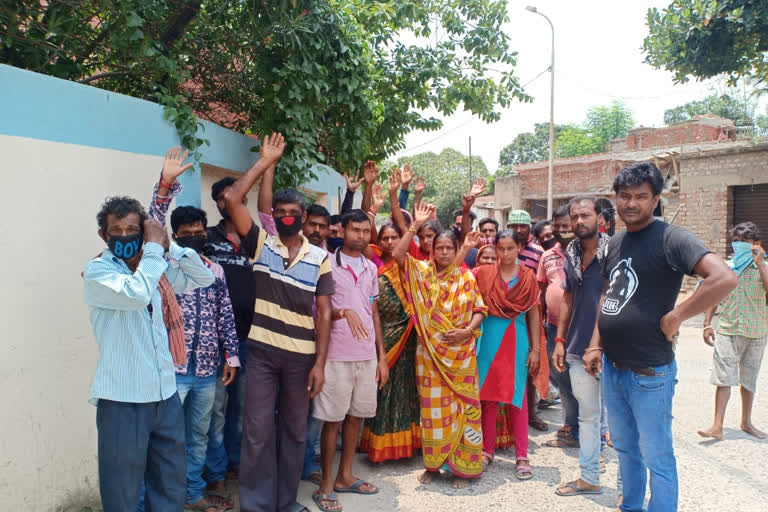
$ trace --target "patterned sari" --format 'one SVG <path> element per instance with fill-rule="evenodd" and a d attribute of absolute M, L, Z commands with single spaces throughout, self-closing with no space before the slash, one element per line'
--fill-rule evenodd
<path fill-rule="evenodd" d="M 469 340 L 460 344 L 441 343 L 442 335 L 451 329 L 468 327 L 474 313 L 486 313 L 487 309 L 477 288 L 475 280 L 470 271 L 457 268 L 452 265 L 438 274 L 433 261 L 420 261 L 408 255 L 404 275 L 407 300 L 413 305 L 415 313 L 414 319 L 419 342 L 416 354 L 418 389 L 421 402 L 422 449 L 425 468 L 429 471 L 450 470 L 454 475 L 464 478 L 476 478 L 482 475 L 482 431 L 475 343 L 480 330 Z"/>
<path fill-rule="evenodd" d="M 417 337 L 412 320 L 413 308 L 407 300 L 401 279 L 398 265 L 393 261 L 380 267 L 378 272 L 379 290 L 378 306 L 390 374 L 387 384 L 377 393 L 377 417 L 366 419 L 361 442 L 361 451 L 367 452 L 370 462 L 381 462 L 412 457 L 414 450 L 421 448 L 420 410 L 416 379 L 416 357 Z"/>

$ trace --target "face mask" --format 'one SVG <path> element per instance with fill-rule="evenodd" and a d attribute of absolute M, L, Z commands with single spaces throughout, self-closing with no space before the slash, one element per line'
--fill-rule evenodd
<path fill-rule="evenodd" d="M 554 234 L 555 239 L 559 242 L 564 250 L 568 244 L 572 241 L 575 236 L 573 232 L 560 232 Z"/>
<path fill-rule="evenodd" d="M 196 251 L 196 252 L 201 253 L 206 240 L 206 237 L 202 235 L 193 235 L 195 236 L 177 237 L 176 239 L 176 243 L 181 246 L 186 248 L 190 248 Z"/>
<path fill-rule="evenodd" d="M 452 227 L 454 233 L 458 239 L 459 238 L 461 237 L 461 227 L 453 225 L 455 226 Z"/>
<path fill-rule="evenodd" d="M 274 219 L 278 233 L 282 236 L 294 236 L 298 234 L 301 229 L 301 225 L 302 215 L 296 215 L 292 216 L 276 217 Z"/>
<path fill-rule="evenodd" d="M 110 235 L 107 243 L 110 250 L 115 256 L 125 261 L 130 260 L 138 254 L 141 248 L 143 239 L 143 233 L 138 233 L 133 235 L 123 236 Z"/>
<path fill-rule="evenodd" d="M 329 250 L 334 251 L 344 246 L 344 238 L 336 237 L 331 237 L 327 239 L 327 245 Z"/>
<path fill-rule="evenodd" d="M 552 248 L 557 244 L 558 240 L 555 238 L 552 238 L 545 240 L 541 243 L 541 247 L 545 250 L 548 250 Z"/>

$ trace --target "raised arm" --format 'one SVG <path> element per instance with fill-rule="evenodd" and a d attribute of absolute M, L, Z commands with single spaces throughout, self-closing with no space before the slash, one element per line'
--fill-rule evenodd
<path fill-rule="evenodd" d="M 404 232 L 404 235 L 393 252 L 393 258 L 402 269 L 404 266 L 413 236 L 424 223 L 427 222 L 435 210 L 435 206 L 428 203 L 421 203 L 415 212 L 414 220 L 410 228 Z"/>
<path fill-rule="evenodd" d="M 365 185 L 361 208 L 364 212 L 370 209 L 373 187 L 378 177 L 379 168 L 375 162 L 369 159 L 364 166 L 364 177 Z"/>
<path fill-rule="evenodd" d="M 406 221 L 399 204 L 396 194 L 401 185 L 401 177 L 399 169 L 394 169 L 390 175 L 388 189 L 393 222 L 399 227 L 404 234 L 407 229 Z"/>
<path fill-rule="evenodd" d="M 471 209 L 477 197 L 478 197 L 484 193 L 486 188 L 486 179 L 480 178 L 473 183 L 469 193 L 462 196 L 462 214 L 461 237 L 462 241 L 472 228 L 471 213 Z"/>
<path fill-rule="evenodd" d="M 266 136 L 261 147 L 259 160 L 240 177 L 226 190 L 224 197 L 227 210 L 240 236 L 246 236 L 251 229 L 253 221 L 248 210 L 243 201 L 249 191 L 260 177 L 272 166 L 277 162 L 282 155 L 286 145 L 283 135 L 274 132 L 271 136 Z"/>
<path fill-rule="evenodd" d="M 399 195 L 399 205 L 401 209 L 406 209 L 409 196 L 409 188 L 410 184 L 414 177 L 412 167 L 410 163 L 406 162 L 403 167 L 402 171 L 401 180 L 401 189 Z"/>
<path fill-rule="evenodd" d="M 426 185 L 425 179 L 420 176 L 416 178 L 414 188 L 414 213 L 416 208 L 421 201 L 422 195 Z"/>
<path fill-rule="evenodd" d="M 193 166 L 193 163 L 184 164 L 189 152 L 185 150 L 182 156 L 181 151 L 181 146 L 168 149 L 163 165 L 159 182 L 155 185 L 152 199 L 149 210 L 149 216 L 164 225 L 172 199 L 178 195 L 183 189 L 177 178 L 187 170 Z"/>
<path fill-rule="evenodd" d="M 458 267 L 461 266 L 470 250 L 478 245 L 483 235 L 478 231 L 468 233 L 464 240 L 462 245 L 454 261 L 454 265 Z"/>
<path fill-rule="evenodd" d="M 272 204 L 274 180 L 276 165 L 273 164 L 264 172 L 258 195 L 257 208 L 260 213 L 271 216 L 272 214 Z"/>
<path fill-rule="evenodd" d="M 361 177 L 355 178 L 353 173 L 356 171 L 350 171 L 344 174 L 344 177 L 347 183 L 347 187 L 344 199 L 339 213 L 342 215 L 352 210 L 354 201 L 354 196 L 356 191 L 359 187 L 363 180 Z"/>
<path fill-rule="evenodd" d="M 376 227 L 376 217 L 384 203 L 384 199 L 381 184 L 376 184 L 373 188 L 373 194 L 371 208 L 366 212 L 371 222 L 372 227 L 369 242 L 374 244 L 377 242 L 378 234 Z"/>

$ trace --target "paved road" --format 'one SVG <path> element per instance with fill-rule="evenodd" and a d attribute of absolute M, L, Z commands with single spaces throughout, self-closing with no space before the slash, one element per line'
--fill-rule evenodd
<path fill-rule="evenodd" d="M 416 512 L 448 510 L 455 512 L 467 511 L 476 512 L 510 510 L 558 512 L 615 510 L 617 462 L 613 454 L 609 457 L 607 473 L 603 475 L 605 493 L 599 496 L 562 498 L 554 494 L 555 485 L 578 476 L 577 449 L 555 449 L 543 447 L 560 425 L 561 411 L 557 408 L 542 413 L 553 425 L 548 433 L 531 432 L 529 450 L 534 473 L 533 479 L 522 483 L 514 477 L 514 452 L 501 452 L 485 475 L 466 490 L 452 490 L 449 479 L 439 479 L 429 486 L 420 485 L 416 479 L 422 467 L 419 459 L 376 466 L 369 464 L 362 455 L 358 456 L 355 469 L 357 476 L 370 480 L 381 487 L 381 493 L 374 496 L 341 495 L 346 512 L 386 512 L 393 511 Z M 680 483 L 680 511 L 718 511 L 740 512 L 768 510 L 768 442 L 756 440 L 739 431 L 740 406 L 738 392 L 735 388 L 726 418 L 725 439 L 715 442 L 702 440 L 696 433 L 697 429 L 709 426 L 713 414 L 714 388 L 708 383 L 712 350 L 702 343 L 697 322 L 683 327 L 678 350 L 679 379 L 674 406 L 674 433 Z M 768 371 L 761 374 L 753 421 L 757 426 L 768 430 Z M 302 481 L 298 499 L 313 511 L 317 510 L 309 495 L 316 487 Z"/>

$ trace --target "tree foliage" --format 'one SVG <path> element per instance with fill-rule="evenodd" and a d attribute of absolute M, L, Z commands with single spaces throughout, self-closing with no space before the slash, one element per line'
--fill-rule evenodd
<path fill-rule="evenodd" d="M 407 162 L 411 162 L 415 175 L 425 177 L 426 186 L 421 199 L 437 206 L 438 219 L 444 227 L 450 226 L 453 222 L 452 212 L 462 207 L 462 195 L 470 190 L 471 186 L 470 175 L 470 158 L 455 149 L 447 148 L 438 153 L 426 152 L 407 157 L 400 157 L 395 164 L 387 163 L 381 167 L 388 172 L 394 165 L 401 166 Z M 472 168 L 472 180 L 483 177 L 489 182 L 486 190 L 490 191 L 492 177 L 482 159 L 476 155 L 471 158 Z M 385 184 L 385 175 L 379 179 Z"/>
<path fill-rule="evenodd" d="M 560 135 L 557 139 L 555 145 L 555 151 L 558 158 L 563 158 L 598 153 L 603 150 L 603 142 L 598 138 L 593 136 L 585 129 L 578 126 L 568 126 Z"/>
<path fill-rule="evenodd" d="M 757 102 L 755 98 L 747 96 L 743 98 L 739 98 L 731 94 L 719 94 L 715 93 L 700 100 L 692 101 L 664 111 L 664 123 L 671 124 L 694 119 L 696 115 L 713 114 L 731 120 L 738 126 L 754 126 L 757 122 L 759 117 L 766 117 L 757 115 Z"/>
<path fill-rule="evenodd" d="M 676 82 L 685 82 L 691 77 L 702 79 L 726 74 L 733 85 L 742 77 L 754 77 L 765 84 L 768 77 L 768 4 L 765 0 L 676 0 L 660 12 L 657 8 L 648 9 L 647 20 L 649 33 L 644 42 L 647 62 L 657 68 L 663 68 L 673 72 Z"/>
<path fill-rule="evenodd" d="M 608 105 L 592 107 L 588 110 L 584 127 L 590 137 L 596 140 L 599 144 L 600 150 L 604 150 L 607 143 L 613 139 L 625 137 L 634 124 L 632 112 L 621 102 L 615 101 Z"/>
<path fill-rule="evenodd" d="M 403 148 L 404 136 L 413 129 L 439 129 L 442 121 L 419 113 L 432 108 L 446 116 L 462 108 L 488 122 L 499 120 L 499 109 L 516 100 L 529 101 L 513 72 L 517 58 L 502 27 L 507 20 L 504 0 L 313 0 L 94 0 L 86 3 L 75 0 L 19 0 L 0 10 L 0 62 L 154 101 L 164 106 L 166 117 L 175 124 L 184 145 L 193 150 L 205 141 L 198 117 L 247 133 L 283 132 L 290 146 L 278 169 L 278 185 L 299 184 L 311 176 L 311 165 L 320 161 L 342 170 L 359 167 L 367 158 L 382 159 Z"/>
<path fill-rule="evenodd" d="M 536 123 L 534 126 L 534 131 L 518 134 L 512 142 L 503 148 L 500 154 L 499 161 L 500 168 L 496 173 L 496 177 L 507 176 L 512 172 L 514 165 L 544 160 L 548 159 L 549 143 L 549 123 Z M 557 140 L 560 135 L 568 126 L 556 124 L 554 130 L 555 139 Z"/>

